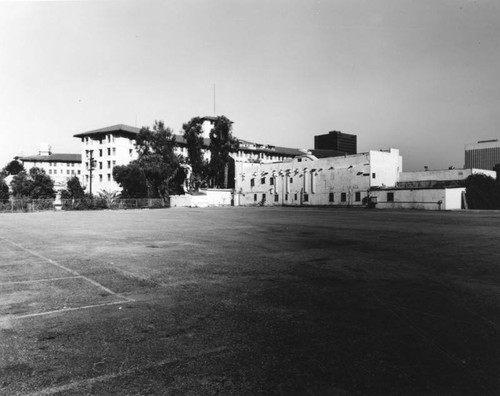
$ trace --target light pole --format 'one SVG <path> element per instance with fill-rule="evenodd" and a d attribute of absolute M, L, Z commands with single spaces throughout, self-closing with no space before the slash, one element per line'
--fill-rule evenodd
<path fill-rule="evenodd" d="M 93 150 L 90 150 L 89 153 L 90 153 L 89 164 L 89 169 L 90 173 L 89 180 L 89 187 L 90 187 L 89 191 L 91 199 L 92 199 L 92 172 L 94 168 L 95 164 L 95 161 L 93 157 Z"/>

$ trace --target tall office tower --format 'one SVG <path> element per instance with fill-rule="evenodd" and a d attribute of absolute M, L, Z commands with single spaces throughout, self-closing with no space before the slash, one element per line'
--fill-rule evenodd
<path fill-rule="evenodd" d="M 357 154 L 357 135 L 347 134 L 337 131 L 332 131 L 327 134 L 321 135 L 316 135 L 314 138 L 314 144 L 315 150 L 334 150 L 348 154 Z"/>
<path fill-rule="evenodd" d="M 490 140 L 480 141 L 474 144 L 469 144 L 465 145 L 465 168 L 474 168 L 492 170 L 496 164 L 500 164 L 500 142 L 496 139 Z"/>

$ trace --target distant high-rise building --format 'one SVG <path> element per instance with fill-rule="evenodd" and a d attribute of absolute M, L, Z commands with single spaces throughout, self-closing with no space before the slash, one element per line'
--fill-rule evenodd
<path fill-rule="evenodd" d="M 342 152 L 349 155 L 357 153 L 357 136 L 352 134 L 348 134 L 337 131 L 332 131 L 327 134 L 321 135 L 316 135 L 314 138 L 314 146 L 315 150 L 333 150 L 337 151 Z"/>
<path fill-rule="evenodd" d="M 500 164 L 500 142 L 496 139 L 490 140 L 480 141 L 474 144 L 469 144 L 465 145 L 465 168 L 472 168 L 492 170 L 496 164 Z"/>

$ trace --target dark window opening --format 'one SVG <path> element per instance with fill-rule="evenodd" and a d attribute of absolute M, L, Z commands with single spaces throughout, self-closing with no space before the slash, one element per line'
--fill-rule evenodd
<path fill-rule="evenodd" d="M 254 201 L 257 201 L 257 194 L 254 194 Z"/>
<path fill-rule="evenodd" d="M 346 202 L 347 200 L 347 195 L 344 191 L 342 194 L 341 192 L 341 202 Z"/>
<path fill-rule="evenodd" d="M 308 202 L 309 200 L 309 196 L 308 194 L 304 194 L 303 199 L 304 202 Z"/>
<path fill-rule="evenodd" d="M 255 179 L 252 178 L 250 181 L 250 186 L 253 187 L 255 186 Z"/>
<path fill-rule="evenodd" d="M 331 192 L 329 194 L 329 202 L 334 202 L 334 194 L 335 193 Z"/>
<path fill-rule="evenodd" d="M 277 194 L 275 194 L 274 199 L 275 202 L 278 202 L 279 200 L 279 195 Z"/>
<path fill-rule="evenodd" d="M 394 192 L 388 192 L 387 195 L 387 201 L 390 202 L 394 202 Z"/>
<path fill-rule="evenodd" d="M 261 184 L 265 184 L 266 182 L 266 178 L 264 177 L 262 178 L 261 179 Z"/>
<path fill-rule="evenodd" d="M 361 192 L 355 192 L 355 201 L 357 202 L 361 201 Z"/>

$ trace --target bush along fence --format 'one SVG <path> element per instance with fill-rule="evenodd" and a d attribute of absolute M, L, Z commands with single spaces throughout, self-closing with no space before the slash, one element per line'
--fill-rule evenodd
<path fill-rule="evenodd" d="M 103 198 L 95 197 L 96 198 L 70 199 L 63 200 L 49 199 L 18 199 L 0 200 L 0 212 L 32 212 L 56 210 L 89 210 L 112 209 L 142 209 L 165 208 L 169 207 L 169 202 L 162 199 L 150 199 L 146 198 L 136 199 L 118 199 L 108 200 Z"/>

